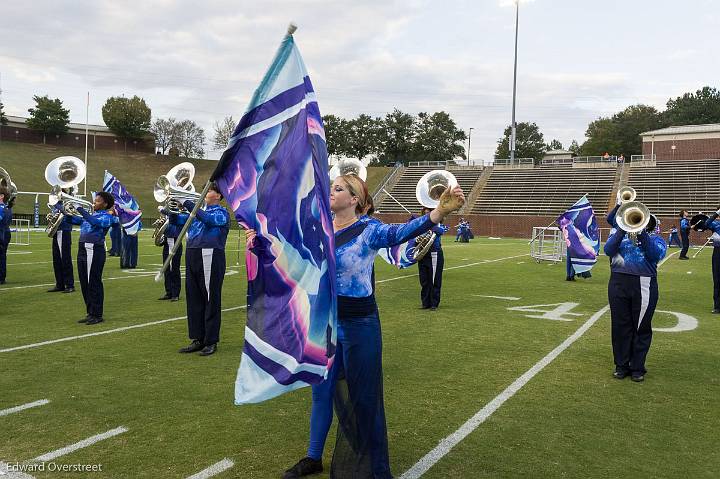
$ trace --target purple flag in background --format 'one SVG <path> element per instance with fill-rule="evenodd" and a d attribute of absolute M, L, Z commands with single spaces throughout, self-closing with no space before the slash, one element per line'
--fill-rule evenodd
<path fill-rule="evenodd" d="M 235 385 L 235 404 L 260 402 L 294 389 L 323 381 L 331 364 L 335 348 L 336 316 L 334 239 L 329 202 L 328 163 L 323 124 L 312 85 L 292 35 L 288 34 L 284 39 L 271 65 L 234 132 L 213 176 L 240 224 L 257 232 L 255 247 L 247 254 L 248 288 L 248 314 L 243 351 Z"/>
<path fill-rule="evenodd" d="M 136 199 L 130 194 L 119 180 L 106 170 L 104 176 L 103 191 L 111 193 L 115 201 L 115 205 L 120 223 L 123 227 L 128 235 L 136 235 L 140 230 L 142 226 L 141 220 L 142 212 Z"/>
<path fill-rule="evenodd" d="M 597 222 L 591 205 L 586 194 L 566 211 L 558 217 L 556 221 L 563 234 L 575 273 L 590 271 L 596 262 L 600 244 Z"/>

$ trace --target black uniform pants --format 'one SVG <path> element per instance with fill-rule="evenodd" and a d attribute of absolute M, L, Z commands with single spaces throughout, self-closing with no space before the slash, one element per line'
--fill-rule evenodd
<path fill-rule="evenodd" d="M 443 250 L 435 252 L 429 252 L 418 262 L 419 272 L 419 278 L 421 286 L 421 301 L 424 308 L 438 307 L 440 302 L 441 294 L 442 275 L 444 263 L 444 259 Z"/>
<path fill-rule="evenodd" d="M 646 374 L 645 362 L 652 339 L 652 331 L 651 322 L 658 299 L 658 286 L 656 277 L 646 277 L 613 272 L 610 278 L 608 286 L 608 296 L 611 313 L 611 332 L 614 360 L 617 370 L 639 374 Z"/>
<path fill-rule="evenodd" d="M 169 267 L 164 274 L 165 293 L 172 298 L 179 297 L 181 288 L 181 260 L 183 251 L 182 242 L 173 258 Z M 163 248 L 163 263 L 167 258 L 174 245 L 176 240 L 175 238 L 166 238 Z"/>
<path fill-rule="evenodd" d="M 4 282 L 6 280 L 7 266 L 7 252 L 10 239 L 8 233 L 4 234 L 0 233 L 0 282 Z M 8 235 L 8 238 L 4 237 Z"/>
<path fill-rule="evenodd" d="M 712 270 L 714 291 L 713 295 L 714 305 L 714 309 L 720 309 L 720 247 L 713 247 L 712 266 Z"/>
<path fill-rule="evenodd" d="M 100 244 L 86 243 L 80 242 L 77 258 L 78 274 L 81 285 L 82 294 L 86 305 L 87 314 L 94 317 L 102 318 L 103 314 L 104 292 L 102 277 L 106 257 L 105 244 Z"/>
<path fill-rule="evenodd" d="M 186 298 L 189 334 L 190 340 L 197 340 L 206 345 L 218 343 L 221 321 L 221 296 L 226 264 L 225 251 L 221 249 L 205 248 L 187 248 L 186 253 Z"/>
<path fill-rule="evenodd" d="M 680 232 L 681 239 L 682 245 L 682 249 L 679 256 L 682 257 L 686 257 L 689 247 L 689 230 L 685 230 L 681 229 Z"/>
<path fill-rule="evenodd" d="M 133 269 L 137 267 L 138 257 L 138 237 L 135 235 L 130 235 L 123 232 L 122 237 L 122 245 L 121 252 L 120 267 L 124 269 Z"/>
<path fill-rule="evenodd" d="M 61 289 L 74 288 L 74 277 L 72 261 L 71 244 L 71 231 L 62 231 L 57 231 L 52 240 L 52 247 L 53 265 L 56 284 L 55 287 Z"/>

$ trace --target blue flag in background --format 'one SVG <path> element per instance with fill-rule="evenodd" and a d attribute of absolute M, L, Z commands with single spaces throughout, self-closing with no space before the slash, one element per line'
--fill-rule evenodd
<path fill-rule="evenodd" d="M 597 260 L 600 243 L 597 222 L 591 205 L 586 194 L 566 211 L 559 216 L 556 221 L 563 234 L 572 265 L 576 273 L 581 273 L 591 270 Z"/>
<path fill-rule="evenodd" d="M 213 176 L 240 225 L 256 230 L 255 246 L 247 253 L 248 303 L 244 345 L 235 385 L 235 404 L 261 402 L 291 390 L 323 381 L 334 358 L 336 334 L 336 310 L 334 237 L 329 202 L 329 185 L 327 151 L 323 125 L 315 94 L 303 61 L 292 36 L 288 33 L 235 130 Z"/>
<path fill-rule="evenodd" d="M 113 196 L 120 223 L 123 227 L 128 235 L 136 235 L 141 228 L 141 221 L 142 212 L 139 207 L 138 203 L 131 193 L 130 194 L 119 180 L 106 170 L 104 176 L 103 191 L 111 193 Z"/>

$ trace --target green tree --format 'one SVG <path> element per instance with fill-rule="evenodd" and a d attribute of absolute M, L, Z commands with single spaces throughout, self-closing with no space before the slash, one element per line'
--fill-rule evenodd
<path fill-rule="evenodd" d="M 544 156 L 546 149 L 544 138 L 538 127 L 535 123 L 521 122 L 517 124 L 516 133 L 515 158 L 532 158 L 538 161 Z M 510 151 L 509 146 L 511 131 L 511 127 L 509 126 L 504 130 L 503 137 L 499 140 L 495 155 L 495 159 L 506 159 L 510 157 Z"/>
<path fill-rule="evenodd" d="M 43 133 L 43 143 L 46 143 L 46 139 L 47 135 L 61 135 L 67 133 L 69 121 L 69 110 L 62 107 L 62 101 L 56 98 L 52 100 L 46 95 L 41 97 L 36 95 L 33 98 L 36 103 L 35 108 L 28 109 L 29 117 L 26 123 L 29 129 L 40 131 Z"/>
<path fill-rule="evenodd" d="M 580 145 L 578 144 L 577 140 L 573 139 L 570 146 L 569 146 L 567 150 L 571 152 L 573 157 L 578 156 L 580 155 L 581 149 Z"/>
<path fill-rule="evenodd" d="M 362 160 L 370 155 L 377 154 L 379 150 L 379 133 L 382 126 L 382 120 L 365 114 L 361 114 L 357 118 L 347 121 L 346 138 L 343 150 L 339 152 L 345 156 Z"/>
<path fill-rule="evenodd" d="M 204 130 L 193 121 L 189 120 L 183 120 L 177 124 L 176 132 L 173 137 L 172 148 L 176 148 L 181 156 L 188 158 L 201 158 L 204 156 L 205 138 Z"/>
<path fill-rule="evenodd" d="M 665 125 L 688 125 L 699 124 L 720 123 L 720 90 L 706 86 L 694 93 L 685 93 L 683 96 L 668 100 L 665 113 L 662 114 Z"/>
<path fill-rule="evenodd" d="M 347 149 L 348 121 L 335 115 L 330 114 L 322 117 L 325 134 L 325 139 L 329 157 L 342 155 Z"/>
<path fill-rule="evenodd" d="M 1 101 L 0 104 L 0 125 L 6 125 L 8 121 L 6 116 L 4 112 L 4 107 Z"/>
<path fill-rule="evenodd" d="M 564 149 L 562 144 L 559 140 L 555 139 L 554 139 L 548 144 L 547 145 L 547 151 L 556 150 L 560 150 Z"/>
<path fill-rule="evenodd" d="M 136 95 L 131 98 L 119 97 L 110 97 L 106 102 L 102 108 L 102 114 L 103 120 L 109 129 L 119 137 L 125 141 L 125 149 L 127 149 L 127 140 L 139 140 L 146 136 L 151 127 L 151 111 L 144 100 Z"/>
<path fill-rule="evenodd" d="M 581 148 L 582 155 L 589 156 L 603 155 L 606 151 L 613 155 L 623 154 L 627 156 L 642 153 L 642 139 L 639 135 L 643 132 L 663 127 L 665 125 L 661 116 L 654 107 L 640 104 L 630 106 L 609 118 L 600 118 L 590 123 L 586 132 L 587 139 Z"/>
<path fill-rule="evenodd" d="M 448 113 L 441 111 L 430 115 L 424 112 L 418 114 L 415 132 L 415 139 L 412 150 L 413 159 L 420 161 L 454 161 L 458 158 L 465 159 L 465 148 L 463 144 L 467 137 L 464 131 L 459 129 Z"/>
<path fill-rule="evenodd" d="M 391 113 L 387 114 L 382 122 L 379 135 L 379 149 L 377 163 L 385 165 L 394 163 L 398 161 L 405 164 L 409 161 L 413 152 L 413 144 L 415 139 L 416 129 L 416 119 L 413 115 L 405 113 L 396 108 Z"/>

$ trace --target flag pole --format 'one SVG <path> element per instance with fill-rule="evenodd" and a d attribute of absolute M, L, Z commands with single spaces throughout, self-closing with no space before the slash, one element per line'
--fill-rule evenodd
<path fill-rule="evenodd" d="M 89 119 L 89 91 L 87 92 L 86 115 L 86 127 L 85 134 L 86 132 L 85 145 L 85 161 L 86 175 L 84 183 L 84 189 L 83 196 L 87 198 L 87 182 L 88 178 L 87 174 L 88 152 L 88 141 Z"/>

